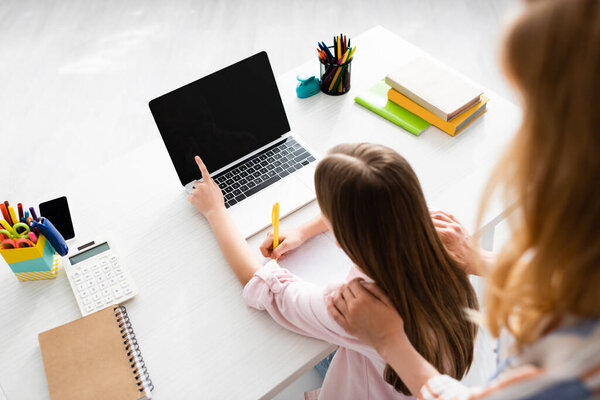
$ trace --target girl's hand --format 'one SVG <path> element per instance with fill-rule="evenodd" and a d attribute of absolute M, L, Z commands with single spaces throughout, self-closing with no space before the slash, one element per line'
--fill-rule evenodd
<path fill-rule="evenodd" d="M 273 231 L 268 232 L 266 238 L 259 247 L 261 252 L 264 257 L 269 257 L 273 259 L 279 259 L 291 250 L 300 246 L 305 241 L 300 229 L 291 229 L 279 233 L 279 244 L 275 250 L 273 250 Z"/>
<path fill-rule="evenodd" d="M 206 167 L 199 156 L 195 156 L 195 160 L 202 174 L 203 182 L 196 181 L 194 184 L 194 191 L 187 197 L 191 204 L 207 218 L 212 212 L 225 208 L 223 195 L 220 188 L 218 186 L 210 176 Z"/>
<path fill-rule="evenodd" d="M 463 225 L 455 219 L 452 215 L 442 211 L 432 211 L 431 215 L 436 231 L 446 250 L 459 266 L 468 274 L 476 274 L 477 270 L 476 261 L 474 256 L 477 252 L 481 252 L 480 246 L 476 246 L 471 236 Z"/>
<path fill-rule="evenodd" d="M 356 337 L 364 343 L 373 347 L 379 352 L 404 340 L 408 341 L 404 329 L 402 319 L 389 299 L 376 284 L 366 282 L 358 277 L 348 283 L 341 286 L 333 295 L 328 298 L 328 310 L 331 315 L 347 332 Z"/>

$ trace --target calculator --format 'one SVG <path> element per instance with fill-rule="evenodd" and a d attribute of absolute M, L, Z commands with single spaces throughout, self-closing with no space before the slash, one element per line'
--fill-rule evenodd
<path fill-rule="evenodd" d="M 111 245 L 106 240 L 98 243 L 91 242 L 78 248 L 78 253 L 67 257 L 63 265 L 82 315 L 84 316 L 115 304 L 123 302 L 137 295 L 137 289 L 129 273 Z"/>

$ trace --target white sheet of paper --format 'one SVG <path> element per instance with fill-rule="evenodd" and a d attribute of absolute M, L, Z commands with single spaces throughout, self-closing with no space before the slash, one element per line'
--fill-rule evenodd
<path fill-rule="evenodd" d="M 305 281 L 312 282 L 324 286 L 331 283 L 344 282 L 349 270 L 352 266 L 352 262 L 347 256 L 336 244 L 335 239 L 331 233 L 323 233 L 312 238 L 300 247 L 290 252 L 283 258 L 278 261 L 280 265 L 300 277 Z"/>

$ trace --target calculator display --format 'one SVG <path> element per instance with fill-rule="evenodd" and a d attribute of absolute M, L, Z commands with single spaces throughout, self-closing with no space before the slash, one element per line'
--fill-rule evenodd
<path fill-rule="evenodd" d="M 101 253 L 109 250 L 110 248 L 106 242 L 87 250 L 69 258 L 70 263 L 73 265 L 90 258 Z"/>

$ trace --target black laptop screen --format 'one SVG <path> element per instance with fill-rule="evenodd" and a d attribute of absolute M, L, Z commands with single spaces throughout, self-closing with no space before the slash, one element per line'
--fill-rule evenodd
<path fill-rule="evenodd" d="M 269 61 L 266 53 L 262 52 L 150 101 L 149 106 L 180 180 L 183 185 L 200 178 L 200 172 L 194 160 L 194 155 L 200 155 L 209 171 L 213 172 L 276 139 L 290 130 L 289 125 Z"/>

